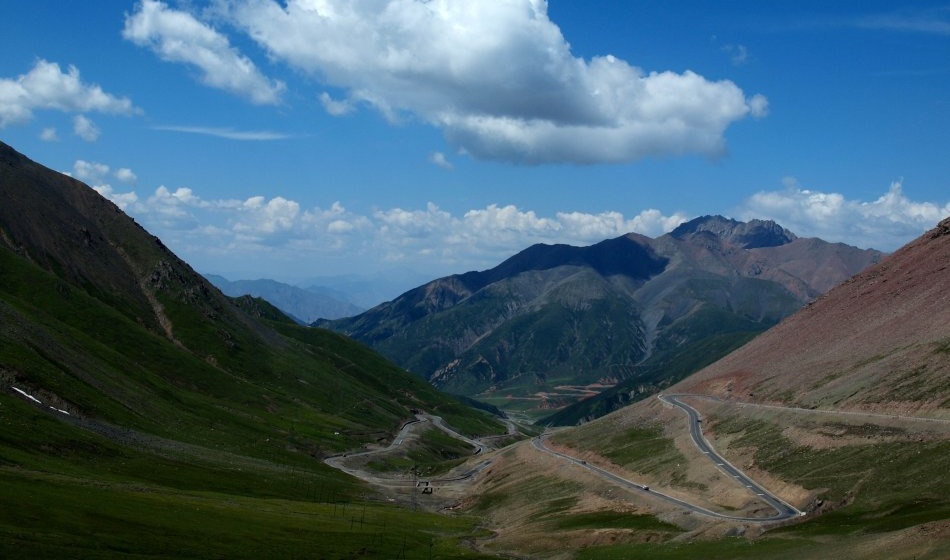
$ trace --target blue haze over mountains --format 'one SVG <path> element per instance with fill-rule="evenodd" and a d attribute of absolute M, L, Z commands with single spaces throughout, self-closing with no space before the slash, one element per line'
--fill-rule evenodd
<path fill-rule="evenodd" d="M 226 295 L 233 297 L 248 295 L 264 299 L 300 323 L 305 324 L 321 319 L 335 319 L 354 315 L 364 311 L 364 308 L 352 303 L 346 293 L 331 288 L 316 286 L 306 289 L 268 279 L 246 280 L 231 281 L 219 275 L 205 274 L 206 278 Z"/>

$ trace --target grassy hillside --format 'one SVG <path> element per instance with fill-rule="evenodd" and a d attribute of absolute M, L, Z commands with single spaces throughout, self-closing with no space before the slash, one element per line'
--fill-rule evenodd
<path fill-rule="evenodd" d="M 366 489 L 332 470 L 291 464 L 277 457 L 272 460 L 247 458 L 209 447 L 182 446 L 173 442 L 141 441 L 125 446 L 62 422 L 12 396 L 0 395 L 0 420 L 6 428 L 0 438 L 0 492 L 11 507 L 0 508 L 0 556 L 7 558 L 104 558 L 173 557 L 177 558 L 346 557 L 394 557 L 404 550 L 413 557 L 422 557 L 431 549 L 444 556 L 478 557 L 457 546 L 457 542 L 476 533 L 474 519 L 417 513 L 363 498 Z"/>
<path fill-rule="evenodd" d="M 750 531 L 745 539 L 698 538 L 693 542 L 627 543 L 587 548 L 576 556 L 584 559 L 648 557 L 653 558 L 775 558 L 820 557 L 889 559 L 894 558 L 944 558 L 949 551 L 950 487 L 943 472 L 950 449 L 945 426 L 934 422 L 888 417 L 847 415 L 818 411 L 763 409 L 694 400 L 704 408 L 704 431 L 711 442 L 733 462 L 773 489 L 780 489 L 810 514 L 799 523 L 769 528 L 761 534 Z M 636 416 L 614 415 L 563 433 L 555 439 L 579 453 L 586 453 L 637 480 L 648 480 L 659 488 L 689 493 L 693 500 L 726 498 L 728 485 L 718 476 L 696 469 L 698 459 L 685 456 L 680 443 L 685 420 L 667 412 L 648 412 L 641 404 L 637 422 L 629 421 Z"/>
<path fill-rule="evenodd" d="M 402 550 L 440 550 L 464 555 L 455 542 L 473 531 L 473 521 L 420 515 L 396 522 L 406 511 L 375 501 L 371 489 L 323 464 L 324 456 L 389 439 L 416 408 L 438 414 L 459 430 L 472 435 L 504 433 L 504 428 L 487 413 L 470 408 L 393 365 L 371 350 L 329 331 L 301 327 L 261 300 L 227 298 L 114 206 L 82 183 L 34 164 L 0 144 L 0 352 L 0 494 L 9 506 L 0 513 L 0 557 L 217 557 L 399 555 Z M 360 507 L 359 532 L 352 515 Z"/>
<path fill-rule="evenodd" d="M 18 507 L 0 511 L 0 557 L 96 558 L 149 556 L 254 558 L 259 557 L 339 557 L 362 553 L 385 556 L 405 549 L 422 555 L 430 546 L 452 556 L 467 554 L 454 543 L 474 531 L 475 521 L 414 513 L 373 501 L 368 488 L 322 463 L 321 456 L 389 435 L 414 405 L 434 410 L 474 432 L 498 430 L 487 417 L 439 395 L 425 383 L 393 367 L 374 353 L 334 334 L 287 325 L 308 335 L 306 342 L 286 337 L 282 351 L 248 348 L 263 353 L 256 363 L 267 369 L 253 377 L 222 371 L 122 317 L 94 299 L 0 249 L 2 335 L 0 339 L 0 373 L 4 387 L 0 401 L 0 495 Z M 9 388 L 17 387 L 44 403 L 42 407 Z M 71 414 L 49 410 L 50 404 Z"/>
<path fill-rule="evenodd" d="M 695 372 L 741 346 L 763 331 L 764 325 L 738 316 L 728 311 L 709 306 L 699 310 L 670 329 L 670 338 L 658 345 L 650 357 L 635 368 L 630 378 L 596 395 L 568 406 L 540 420 L 541 424 L 555 426 L 570 426 L 602 416 L 635 402 L 649 397 Z"/>

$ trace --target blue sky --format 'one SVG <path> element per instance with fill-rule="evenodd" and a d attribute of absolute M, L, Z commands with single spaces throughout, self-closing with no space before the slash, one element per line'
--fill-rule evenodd
<path fill-rule="evenodd" d="M 587 244 L 635 231 L 654 237 L 697 215 L 722 214 L 739 219 L 771 218 L 800 235 L 893 251 L 950 213 L 950 2 L 744 2 L 507 0 L 494 2 L 394 0 L 222 0 L 65 2 L 8 2 L 0 19 L 0 139 L 47 166 L 80 178 L 117 203 L 198 270 L 235 279 L 267 277 L 292 282 L 323 276 L 405 271 L 427 278 L 490 267 L 534 242 Z"/>

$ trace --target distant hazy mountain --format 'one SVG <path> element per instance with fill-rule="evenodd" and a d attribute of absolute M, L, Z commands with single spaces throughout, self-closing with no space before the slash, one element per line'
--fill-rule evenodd
<path fill-rule="evenodd" d="M 334 319 L 355 315 L 365 310 L 335 295 L 330 295 L 330 290 L 326 290 L 321 293 L 315 290 L 305 289 L 267 279 L 230 281 L 222 276 L 207 274 L 206 278 L 227 295 L 234 297 L 245 295 L 263 298 L 282 311 L 304 323 L 310 323 L 319 319 Z"/>
<path fill-rule="evenodd" d="M 449 391 L 482 398 L 500 405 L 534 399 L 532 406 L 558 408 L 617 383 L 634 383 L 633 395 L 650 393 L 717 359 L 881 257 L 881 252 L 801 238 L 772 222 L 755 220 L 745 223 L 713 216 L 698 218 L 655 240 L 634 233 L 587 247 L 535 245 L 489 270 L 452 276 L 430 282 L 355 317 L 320 323 L 367 343 L 401 365 Z"/>
<path fill-rule="evenodd" d="M 402 268 L 391 268 L 367 274 L 349 274 L 315 277 L 295 282 L 297 286 L 302 286 L 310 291 L 327 295 L 350 302 L 364 310 L 374 307 L 382 302 L 391 300 L 409 290 L 438 276 L 434 274 L 420 274 L 418 270 Z"/>

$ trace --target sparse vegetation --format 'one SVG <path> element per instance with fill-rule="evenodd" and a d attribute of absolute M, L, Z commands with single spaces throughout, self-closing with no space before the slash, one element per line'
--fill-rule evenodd
<path fill-rule="evenodd" d="M 931 509 L 935 519 L 945 518 L 950 512 L 950 485 L 943 473 L 946 458 L 950 456 L 950 441 L 928 439 L 900 441 L 864 441 L 829 449 L 815 449 L 796 444 L 783 436 L 779 427 L 769 422 L 732 417 L 715 425 L 718 434 L 742 434 L 731 444 L 736 447 L 753 447 L 755 463 L 768 471 L 807 488 L 823 490 L 822 499 L 836 509 L 842 508 L 844 514 L 870 518 L 915 503 L 918 513 L 923 509 Z M 849 425 L 846 434 L 869 438 L 883 434 L 899 433 L 898 429 L 866 424 Z M 831 421 L 826 426 L 840 433 L 840 423 Z"/>
<path fill-rule="evenodd" d="M 671 476 L 678 474 L 683 477 L 682 468 L 686 463 L 686 458 L 675 448 L 672 439 L 664 435 L 662 428 L 656 424 L 652 426 L 634 427 L 617 430 L 586 429 L 582 428 L 559 433 L 553 439 L 556 443 L 563 444 L 577 450 L 592 451 L 608 459 L 615 464 L 629 471 L 644 473 L 665 473 Z"/>
<path fill-rule="evenodd" d="M 370 469 L 380 472 L 399 472 L 406 473 L 415 468 L 417 473 L 422 476 L 429 476 L 445 472 L 458 465 L 472 455 L 473 450 L 471 446 L 449 435 L 437 428 L 430 428 L 422 431 L 420 435 L 419 441 L 410 446 L 408 452 L 393 453 L 387 454 L 381 458 L 369 461 L 367 465 Z"/>
<path fill-rule="evenodd" d="M 673 534 L 683 532 L 679 527 L 662 521 L 651 515 L 641 515 L 615 511 L 606 510 L 602 511 L 581 513 L 573 515 L 560 517 L 550 524 L 553 530 L 603 529 L 608 528 L 625 529 L 641 531 L 653 531 Z"/>

